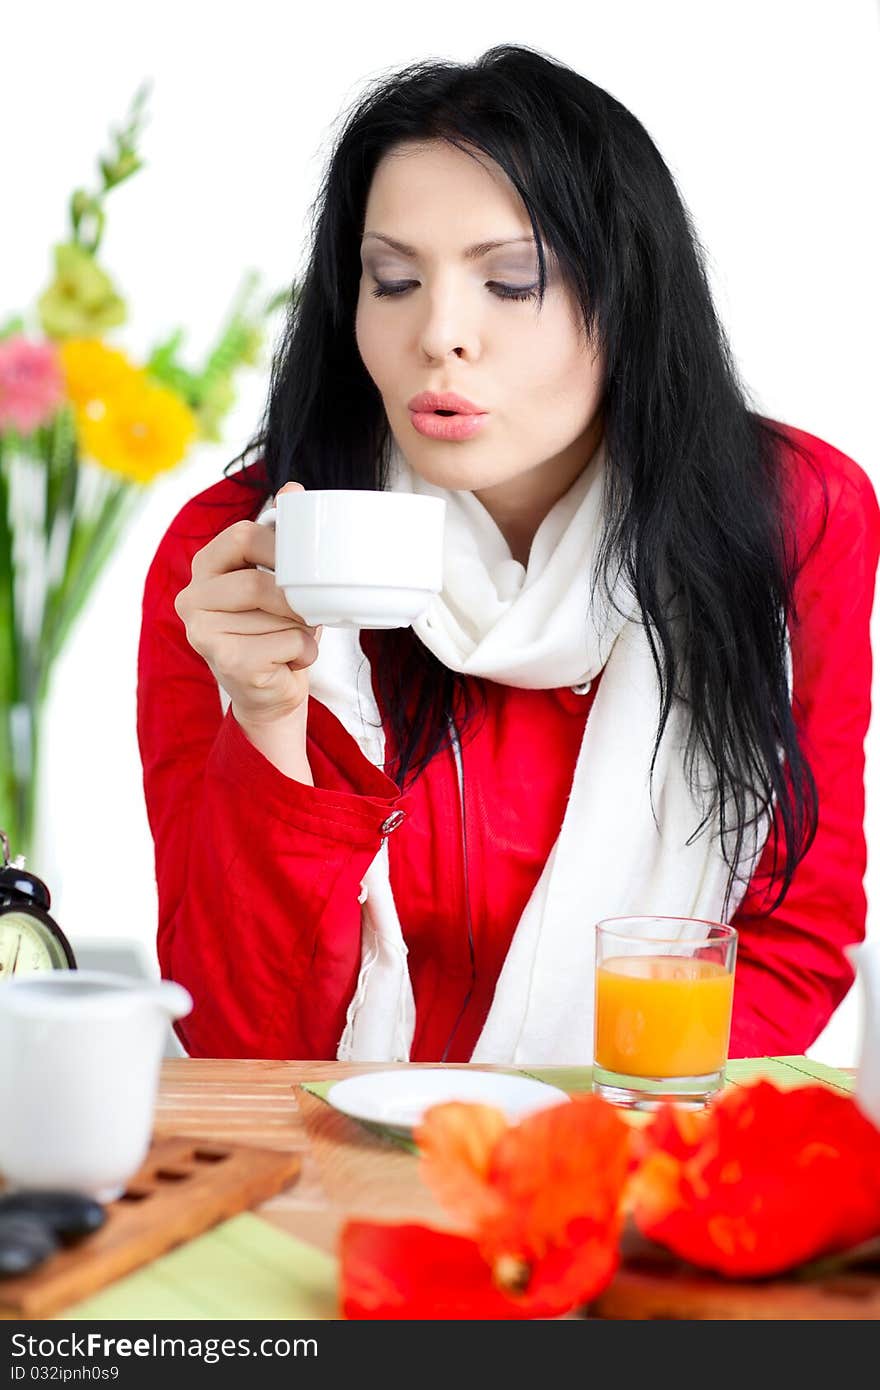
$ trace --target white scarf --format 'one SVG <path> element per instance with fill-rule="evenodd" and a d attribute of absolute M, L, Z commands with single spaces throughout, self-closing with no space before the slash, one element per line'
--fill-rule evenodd
<path fill-rule="evenodd" d="M 525 689 L 583 688 L 604 672 L 585 729 L 560 833 L 516 927 L 472 1061 L 512 1065 L 589 1064 L 593 1059 L 594 926 L 601 918 L 642 914 L 720 921 L 729 871 L 719 845 L 717 817 L 688 845 L 705 812 L 689 789 L 682 763 L 688 728 L 680 702 L 674 702 L 659 749 L 653 779 L 655 822 L 649 794 L 649 767 L 660 711 L 657 675 L 634 597 L 621 578 L 613 595 L 619 612 L 603 600 L 601 585 L 592 604 L 589 585 L 601 537 L 605 456 L 604 441 L 576 481 L 545 517 L 534 536 L 526 568 L 516 561 L 492 516 L 471 492 L 441 489 L 414 475 L 396 444 L 392 444 L 389 489 L 443 497 L 447 504 L 442 592 L 412 626 L 419 639 L 450 669 Z M 361 968 L 336 1056 L 342 1061 L 408 1061 L 416 1019 L 405 941 L 390 882 L 386 838 L 363 879 Z M 385 740 L 366 657 L 355 629 L 325 628 L 310 676 L 310 694 L 333 712 L 373 764 L 384 765 Z M 769 813 L 747 835 L 726 920 L 740 903 L 770 828 Z M 712 785 L 706 763 L 698 766 L 700 787 Z"/>

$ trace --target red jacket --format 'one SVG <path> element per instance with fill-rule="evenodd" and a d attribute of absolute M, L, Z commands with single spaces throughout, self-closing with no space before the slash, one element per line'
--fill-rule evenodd
<path fill-rule="evenodd" d="M 460 797 L 453 752 L 439 753 L 407 794 L 369 762 L 333 714 L 313 698 L 308 705 L 308 751 L 315 787 L 289 779 L 256 750 L 229 711 L 222 713 L 218 683 L 204 660 L 189 645 L 173 599 L 190 581 L 192 556 L 233 521 L 253 514 L 257 493 L 230 477 L 185 504 L 161 542 L 146 579 L 138 670 L 138 732 L 148 816 L 155 842 L 159 916 L 158 951 L 162 973 L 190 989 L 195 1010 L 177 1029 L 191 1055 L 333 1059 L 358 973 L 360 954 L 359 884 L 387 833 L 393 891 L 406 938 L 416 1006 L 412 1061 L 467 1060 L 481 1031 L 512 934 L 560 828 L 577 753 L 598 683 L 586 697 L 568 690 L 521 690 L 486 681 L 489 714 L 462 748 L 467 856 L 465 873 Z M 853 980 L 841 948 L 862 938 L 865 930 L 864 741 L 870 717 L 871 660 L 869 622 L 880 541 L 880 511 L 869 479 L 853 461 L 816 437 L 792 429 L 824 470 L 831 498 L 827 533 L 800 575 L 792 650 L 797 717 L 820 792 L 820 829 L 780 909 L 749 923 L 770 845 L 734 921 L 741 931 L 731 1041 L 731 1056 L 802 1053 L 817 1037 Z M 801 502 L 798 541 L 809 545 L 819 530 L 821 491 L 811 471 L 791 452 L 792 478 Z"/>

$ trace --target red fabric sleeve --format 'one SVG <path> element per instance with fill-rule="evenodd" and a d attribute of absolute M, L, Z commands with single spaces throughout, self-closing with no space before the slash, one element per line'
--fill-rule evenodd
<path fill-rule="evenodd" d="M 392 809 L 407 808 L 396 784 L 370 763 L 330 710 L 312 699 L 308 708 L 308 754 L 317 786 L 309 787 L 285 776 L 252 745 L 229 708 L 223 715 L 218 685 L 206 662 L 189 644 L 173 600 L 191 578 L 191 556 L 200 543 L 184 544 L 172 525 L 158 550 L 146 579 L 138 661 L 137 726 L 148 818 L 154 838 L 158 908 L 158 952 L 162 974 L 183 984 L 193 994 L 194 1011 L 177 1025 L 178 1034 L 191 1055 L 281 1058 L 334 1058 L 360 962 L 360 882 L 381 844 L 380 828 Z"/>
<path fill-rule="evenodd" d="M 829 482 L 829 517 L 824 537 L 800 572 L 794 595 L 799 619 L 791 631 L 795 721 L 819 791 L 819 824 L 814 843 L 798 866 L 786 897 L 774 913 L 746 921 L 745 913 L 759 914 L 773 857 L 769 840 L 754 878 L 733 920 L 740 933 L 730 1049 L 731 1057 L 801 1054 L 813 1043 L 852 984 L 853 974 L 842 948 L 864 938 L 867 906 L 863 883 L 867 859 L 864 829 L 864 742 L 870 721 L 872 662 L 869 628 L 880 541 L 880 513 L 870 480 L 855 463 L 830 446 L 798 431 L 818 455 Z"/>

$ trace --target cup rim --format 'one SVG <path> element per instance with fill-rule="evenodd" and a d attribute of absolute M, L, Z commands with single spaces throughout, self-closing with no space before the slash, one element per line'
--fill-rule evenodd
<path fill-rule="evenodd" d="M 738 941 L 739 933 L 733 926 L 708 919 L 695 918 L 684 915 L 658 914 L 628 914 L 600 919 L 594 926 L 597 940 L 601 930 L 605 936 L 614 936 L 621 940 L 634 941 L 642 941 L 664 945 L 671 944 L 677 945 L 686 944 L 689 948 L 703 944 L 715 944 L 721 941 Z M 675 937 L 643 936 L 614 930 L 613 926 L 605 926 L 617 922 L 641 922 L 671 921 L 678 922 L 698 923 L 712 929 L 701 937 Z"/>
<path fill-rule="evenodd" d="M 277 507 L 278 503 L 287 498 L 307 499 L 312 498 L 334 497 L 355 498 L 362 502 L 365 498 L 378 497 L 399 499 L 407 503 L 428 504 L 432 506 L 439 505 L 445 509 L 447 502 L 445 498 L 419 493 L 398 491 L 394 489 L 315 488 L 299 492 L 287 493 L 273 493 L 268 496 L 266 503 Z"/>
<path fill-rule="evenodd" d="M 189 1001 L 188 1013 L 192 1007 L 192 999 L 187 990 L 176 982 L 162 979 L 143 979 L 114 972 L 76 969 L 58 969 L 7 980 L 0 989 L 0 1012 L 28 1015 L 43 1012 L 47 1005 L 55 1017 L 79 1012 L 83 995 L 69 989 L 70 983 L 106 987 L 106 993 L 92 995 L 89 1000 L 89 1009 L 109 1015 L 124 1012 L 139 995 L 146 1002 L 155 1002 L 162 1007 L 163 995 L 167 997 L 173 991 L 179 1004 Z"/>

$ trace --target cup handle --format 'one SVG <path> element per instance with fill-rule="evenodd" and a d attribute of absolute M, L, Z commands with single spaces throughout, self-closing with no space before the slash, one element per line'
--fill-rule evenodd
<path fill-rule="evenodd" d="M 277 511 L 277 507 L 273 506 L 266 510 L 257 517 L 257 524 L 275 527 Z M 274 570 L 265 566 L 257 565 L 256 568 L 265 573 L 269 573 L 274 575 Z"/>

